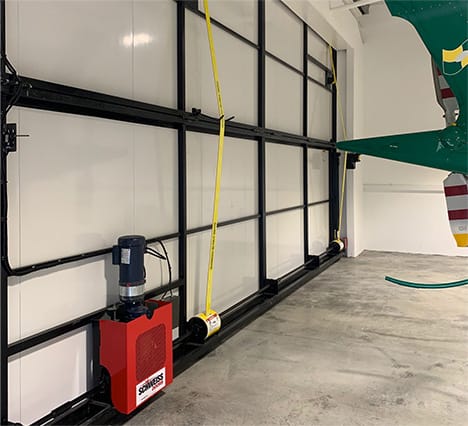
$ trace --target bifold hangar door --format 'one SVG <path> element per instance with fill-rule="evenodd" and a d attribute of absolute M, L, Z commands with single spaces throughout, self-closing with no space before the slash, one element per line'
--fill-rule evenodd
<path fill-rule="evenodd" d="M 112 265 L 111 248 L 121 234 L 142 234 L 152 248 L 158 239 L 164 240 L 172 265 L 171 283 L 164 261 L 146 260 L 147 296 L 177 296 L 179 308 L 173 331 L 175 361 L 190 351 L 184 346 L 188 319 L 203 309 L 213 198 L 218 122 L 203 8 L 197 1 L 148 0 L 70 1 L 62 2 L 10 0 L 1 2 L 2 36 L 2 130 L 1 168 L 1 337 L 0 398 L 1 420 L 29 424 L 48 415 L 53 409 L 95 388 L 99 379 L 93 323 L 119 297 L 117 268 Z M 274 295 L 270 290 L 273 282 L 277 292 L 300 276 L 328 265 L 325 251 L 338 225 L 338 159 L 335 148 L 336 96 L 331 69 L 336 52 L 281 1 L 210 1 L 214 37 L 227 121 L 212 306 L 233 323 L 246 314 L 245 300 L 253 306 Z"/>

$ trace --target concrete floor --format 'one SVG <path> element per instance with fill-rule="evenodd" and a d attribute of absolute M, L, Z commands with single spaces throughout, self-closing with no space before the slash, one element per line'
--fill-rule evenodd
<path fill-rule="evenodd" d="M 366 252 L 356 259 L 343 259 L 245 328 L 215 351 L 176 378 L 165 394 L 129 421 L 127 425 L 332 425 L 467 425 L 468 418 L 468 288 L 426 291 L 404 288 L 385 282 L 383 278 L 386 274 L 409 280 L 424 282 L 444 282 L 468 277 L 468 259 L 375 252 Z"/>

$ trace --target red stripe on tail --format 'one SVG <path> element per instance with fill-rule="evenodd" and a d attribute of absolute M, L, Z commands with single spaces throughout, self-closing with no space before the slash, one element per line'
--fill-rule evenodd
<path fill-rule="evenodd" d="M 441 94 L 443 99 L 455 97 L 455 96 L 451 88 L 443 88 L 445 89 L 441 89 Z"/>
<path fill-rule="evenodd" d="M 461 220 L 468 219 L 468 209 L 463 209 L 461 210 L 454 210 L 448 211 L 449 220 Z"/>
<path fill-rule="evenodd" d="M 448 196 L 452 196 L 467 195 L 468 193 L 468 186 L 466 185 L 456 185 L 454 186 L 450 186 L 444 187 L 445 194 L 448 198 Z"/>

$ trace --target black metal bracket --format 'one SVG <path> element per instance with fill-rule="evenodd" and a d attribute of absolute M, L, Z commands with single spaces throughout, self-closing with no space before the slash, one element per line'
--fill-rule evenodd
<path fill-rule="evenodd" d="M 309 255 L 308 258 L 307 262 L 305 264 L 305 268 L 308 270 L 312 270 L 318 268 L 320 265 L 320 257 L 316 255 Z"/>
<path fill-rule="evenodd" d="M 16 152 L 17 148 L 17 127 L 16 123 L 7 123 L 2 131 L 4 137 L 3 140 L 3 144 L 2 148 L 5 153 Z"/>
<path fill-rule="evenodd" d="M 3 142 L 2 150 L 7 154 L 11 152 L 17 152 L 17 138 L 22 137 L 29 137 L 29 135 L 17 135 L 17 123 L 7 123 L 4 127 L 2 132 L 4 137 Z"/>
<path fill-rule="evenodd" d="M 186 8 L 193 11 L 197 11 L 199 10 L 198 5 L 198 0 L 182 0 L 182 2 Z"/>
<path fill-rule="evenodd" d="M 332 86 L 335 82 L 333 74 L 331 71 L 327 70 L 326 73 L 326 85 L 331 89 Z"/>
<path fill-rule="evenodd" d="M 271 297 L 276 295 L 279 294 L 279 280 L 277 279 L 266 279 L 265 282 L 265 288 L 264 295 L 268 297 Z"/>
<path fill-rule="evenodd" d="M 347 167 L 345 168 L 353 170 L 356 169 L 356 163 L 359 162 L 360 162 L 360 154 L 352 153 L 348 153 L 347 158 Z"/>

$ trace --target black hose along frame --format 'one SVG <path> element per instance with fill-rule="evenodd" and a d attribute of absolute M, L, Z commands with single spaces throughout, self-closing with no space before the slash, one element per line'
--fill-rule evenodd
<path fill-rule="evenodd" d="M 7 158 L 9 153 L 16 150 L 16 126 L 7 122 L 7 113 L 13 105 L 65 113 L 76 114 L 178 129 L 178 233 L 147 239 L 147 243 L 178 238 L 179 280 L 147 293 L 147 297 L 153 297 L 178 288 L 179 302 L 179 338 L 173 343 L 175 375 L 180 373 L 237 331 L 339 259 L 340 255 L 324 254 L 310 257 L 308 247 L 308 207 L 317 204 L 329 202 L 329 237 L 332 241 L 338 224 L 338 155 L 335 148 L 336 136 L 336 93 L 331 70 L 308 54 L 308 31 L 314 31 L 303 22 L 303 69 L 299 70 L 267 51 L 265 45 L 265 0 L 258 0 L 258 45 L 212 18 L 212 24 L 258 50 L 258 127 L 232 121 L 226 122 L 226 136 L 255 140 L 258 144 L 258 214 L 219 223 L 219 227 L 254 219 L 259 221 L 259 288 L 257 292 L 221 313 L 223 329 L 202 346 L 188 343 L 186 309 L 187 235 L 208 230 L 210 225 L 187 230 L 186 175 L 186 131 L 192 131 L 213 134 L 218 134 L 218 119 L 203 115 L 200 110 L 186 111 L 185 86 L 185 15 L 187 10 L 204 17 L 198 6 L 197 0 L 175 0 L 177 9 L 177 109 L 173 109 L 43 81 L 18 75 L 7 59 L 5 17 L 5 0 L 0 0 L 1 82 L 1 141 L 0 160 L 1 235 L 0 254 L 1 260 L 0 297 L 0 423 L 8 425 L 8 359 L 13 355 L 89 324 L 103 315 L 106 308 L 65 323 L 8 345 L 8 277 L 26 275 L 38 271 L 111 253 L 111 247 L 12 269 L 9 264 L 8 253 Z M 303 77 L 303 132 L 301 136 L 265 128 L 265 57 L 281 63 Z M 303 205 L 267 212 L 265 200 L 265 142 L 278 143 L 303 147 Z M 266 216 L 291 210 L 303 210 L 304 248 L 304 264 L 278 279 L 266 279 Z M 98 402 L 102 387 L 101 382 L 97 387 L 60 407 L 38 421 L 37 424 L 58 422 L 68 423 L 106 416 L 106 421 L 123 421 L 109 405 Z M 310 80 L 332 93 L 332 139 L 328 141 L 307 137 L 308 101 L 308 84 Z M 329 151 L 329 199 L 315 203 L 308 203 L 308 148 L 317 148 Z M 325 84 L 307 75 L 310 61 L 325 72 Z M 89 408 L 93 402 L 103 409 L 98 410 Z M 333 60 L 336 65 L 336 51 L 333 49 Z"/>

